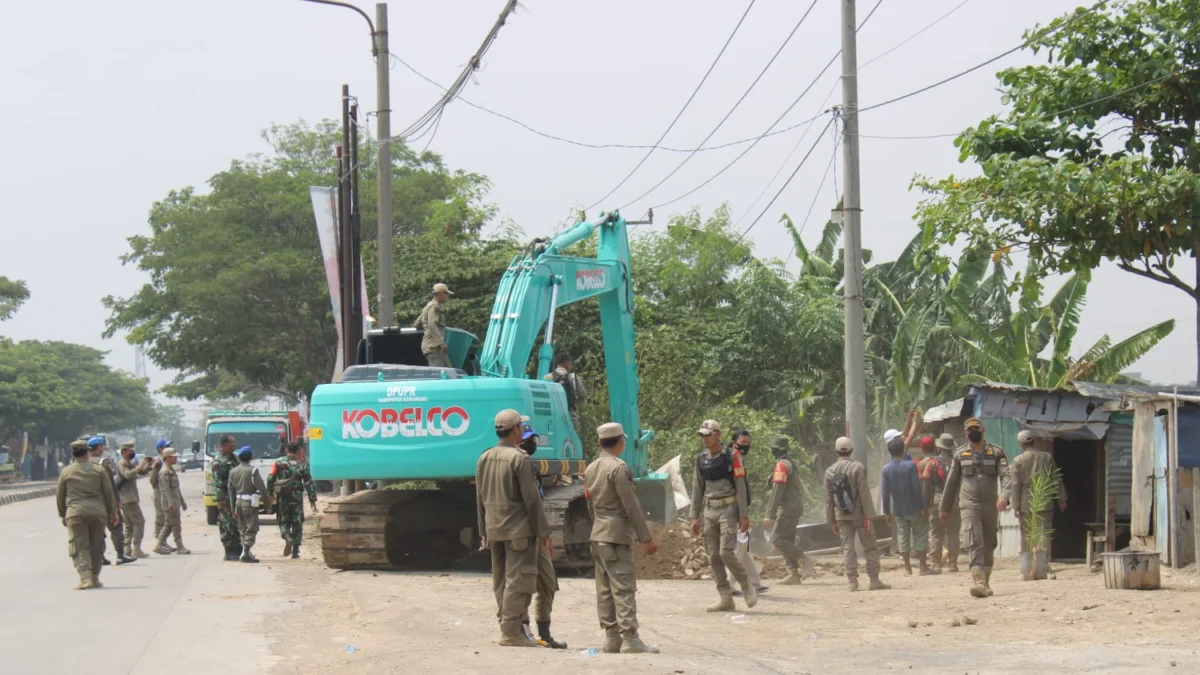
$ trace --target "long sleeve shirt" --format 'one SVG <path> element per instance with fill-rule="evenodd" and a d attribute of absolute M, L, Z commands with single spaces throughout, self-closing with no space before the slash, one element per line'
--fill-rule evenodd
<path fill-rule="evenodd" d="M 910 461 L 899 459 L 885 465 L 882 472 L 881 491 L 883 513 L 903 518 L 915 515 L 925 508 L 925 496 L 923 492 L 916 464 Z"/>
<path fill-rule="evenodd" d="M 631 471 L 622 459 L 606 452 L 601 452 L 600 456 L 587 467 L 583 476 L 589 509 L 593 518 L 590 541 L 630 545 L 635 537 L 642 542 L 649 542 L 652 537 L 636 492 Z"/>
<path fill-rule="evenodd" d="M 803 514 L 804 506 L 804 497 L 798 474 L 798 470 L 794 460 L 785 455 L 777 459 L 770 481 L 771 489 L 769 500 L 766 509 L 766 518 L 773 521 L 784 515 L 798 517 Z"/>
<path fill-rule="evenodd" d="M 512 446 L 500 445 L 485 451 L 479 458 L 476 468 L 477 524 L 480 532 L 490 541 L 504 541 L 524 538 L 549 536 L 550 530 L 544 511 L 538 484 L 531 461 L 524 452 Z"/>
<path fill-rule="evenodd" d="M 76 459 L 73 463 L 64 469 L 59 476 L 56 492 L 56 504 L 60 519 L 79 516 L 97 516 L 109 519 L 118 509 L 115 491 L 112 486 L 112 480 L 103 467 L 86 459 Z"/>
<path fill-rule="evenodd" d="M 828 468 L 825 475 L 826 497 L 826 517 L 827 523 L 832 525 L 839 521 L 874 519 L 875 513 L 866 477 L 866 471 L 862 464 L 849 458 L 840 459 Z M 839 474 L 847 474 L 854 504 L 853 512 L 846 513 L 835 507 L 832 486 L 832 479 Z"/>
<path fill-rule="evenodd" d="M 701 464 L 710 453 L 706 450 L 697 454 L 695 461 L 695 470 L 691 497 L 690 518 L 699 519 L 709 500 L 733 499 L 737 506 L 737 515 L 739 519 L 749 517 L 749 500 L 745 472 L 739 452 L 723 449 L 721 451 L 729 454 L 729 476 L 712 480 L 706 479 L 702 473 Z"/>
<path fill-rule="evenodd" d="M 1031 490 L 1033 477 L 1044 472 L 1053 472 L 1057 470 L 1057 465 L 1051 453 L 1039 450 L 1027 450 L 1014 459 L 1011 465 L 1009 490 L 1012 508 L 1016 511 L 1022 513 L 1031 509 Z M 1067 502 L 1067 493 L 1060 474 L 1058 474 L 1053 495 L 1045 510 L 1053 509 L 1055 502 Z"/>
<path fill-rule="evenodd" d="M 445 339 L 446 330 L 443 315 L 442 305 L 435 299 L 431 299 L 423 309 L 413 326 L 424 329 L 421 348 L 426 353 L 439 349 L 446 344 Z"/>

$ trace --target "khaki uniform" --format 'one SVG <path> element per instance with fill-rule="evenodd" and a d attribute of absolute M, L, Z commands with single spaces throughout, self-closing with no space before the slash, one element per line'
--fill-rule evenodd
<path fill-rule="evenodd" d="M 444 321 L 442 305 L 435 299 L 430 300 L 421 312 L 413 326 L 424 330 L 421 348 L 430 366 L 437 367 L 451 367 L 447 354 L 441 348 L 446 345 L 445 337 L 446 329 Z"/>
<path fill-rule="evenodd" d="M 124 554 L 125 546 L 124 525 L 119 505 L 117 511 L 119 518 L 118 523 L 114 526 L 110 520 L 107 524 L 112 542 L 115 549 L 115 555 L 121 558 Z M 106 455 L 100 461 L 100 465 L 108 476 L 114 495 L 117 493 L 115 481 L 116 470 L 114 462 Z"/>
<path fill-rule="evenodd" d="M 1055 472 L 1058 468 L 1052 455 L 1046 451 L 1031 449 L 1027 449 L 1012 461 L 1009 489 L 1011 506 L 1019 517 L 1021 538 L 1019 552 L 1024 553 L 1029 552 L 1027 540 L 1028 528 L 1027 515 L 1031 507 L 1032 477 L 1043 472 Z M 1067 501 L 1067 492 L 1059 474 L 1056 489 L 1047 509 L 1041 510 L 1036 517 L 1048 528 L 1052 520 L 1054 503 Z M 1051 542 L 1047 541 L 1047 551 Z"/>
<path fill-rule="evenodd" d="M 997 544 L 998 516 L 996 504 L 1001 493 L 1000 482 L 1007 479 L 1007 459 L 1002 448 L 987 443 L 978 452 L 966 444 L 955 451 L 954 457 L 939 506 L 940 511 L 949 513 L 956 505 L 961 509 L 961 545 L 967 549 L 971 567 L 990 570 L 994 561 L 994 551 Z"/>
<path fill-rule="evenodd" d="M 68 532 L 68 550 L 82 583 L 91 584 L 98 580 L 102 565 L 105 542 L 105 528 L 118 508 L 116 496 L 111 479 L 103 468 L 85 457 L 78 458 L 61 472 L 57 484 L 56 498 L 58 513 L 65 521 Z"/>
<path fill-rule="evenodd" d="M 952 454 L 942 454 L 937 457 L 924 458 L 919 465 L 922 487 L 926 497 L 926 505 L 930 515 L 930 540 L 931 563 L 934 567 L 940 567 L 943 561 L 943 549 L 945 553 L 945 562 L 950 563 L 955 570 L 960 550 L 960 541 L 961 513 L 957 504 L 952 510 L 947 512 L 947 519 L 944 524 L 939 517 L 939 505 L 944 493 L 944 487 L 952 460 Z"/>
<path fill-rule="evenodd" d="M 804 510 L 804 497 L 795 462 L 786 454 L 776 458 L 776 463 L 771 476 L 771 493 L 766 509 L 766 518 L 774 522 L 769 541 L 783 555 L 788 571 L 798 572 L 800 562 L 804 555 L 796 545 L 796 529 Z"/>
<path fill-rule="evenodd" d="M 135 553 L 135 549 L 139 549 L 144 538 L 145 520 L 140 504 L 140 497 L 136 480 L 150 472 L 150 467 L 140 471 L 137 464 L 123 458 L 117 462 L 117 470 L 122 480 L 118 493 L 124 526 L 125 552 L 127 556 Z"/>
<path fill-rule="evenodd" d="M 480 533 L 487 541 L 490 548 L 494 591 L 502 633 L 507 637 L 521 636 L 522 618 L 526 615 L 536 585 L 540 540 L 550 534 L 531 461 L 525 453 L 512 446 L 500 445 L 485 451 L 478 460 L 476 470 L 477 520 Z"/>
<path fill-rule="evenodd" d="M 638 627 L 636 612 L 636 577 L 632 545 L 635 538 L 641 542 L 650 542 L 652 537 L 634 487 L 632 473 L 624 461 L 604 451 L 588 466 L 583 475 L 590 514 L 593 520 L 590 549 L 595 564 L 596 597 L 600 626 L 607 631 L 617 629 L 624 633 L 634 632 Z"/>
<path fill-rule="evenodd" d="M 152 497 L 155 513 L 154 528 L 152 531 L 156 536 L 162 529 L 165 522 L 165 511 L 161 504 L 159 485 L 159 477 L 164 464 L 161 457 L 156 457 L 153 462 L 149 477 L 149 482 L 152 489 Z"/>
<path fill-rule="evenodd" d="M 866 559 L 866 570 L 870 578 L 877 579 L 880 569 L 880 555 L 874 530 L 868 531 L 864 523 L 874 520 L 875 514 L 866 477 L 866 472 L 862 464 L 848 458 L 841 458 L 826 470 L 825 474 L 826 496 L 826 519 L 828 524 L 837 525 L 841 542 L 844 569 L 847 577 L 853 581 L 858 578 L 855 538 L 861 543 Z M 841 474 L 848 475 L 854 507 L 849 514 L 835 507 L 831 484 L 834 477 Z"/>
<path fill-rule="evenodd" d="M 258 494 L 262 500 L 266 498 L 267 492 L 262 478 L 257 469 L 248 463 L 241 463 L 229 472 L 228 485 L 229 494 L 235 499 L 234 516 L 242 546 L 247 549 L 254 546 L 259 528 L 259 507 L 254 505 L 250 499 L 251 495 Z"/>
<path fill-rule="evenodd" d="M 164 511 L 164 526 L 157 534 L 157 539 L 160 544 L 165 542 L 171 535 L 178 549 L 182 547 L 181 526 L 181 513 L 186 504 L 182 496 L 178 473 L 171 465 L 164 465 L 159 474 L 159 489 Z"/>
<path fill-rule="evenodd" d="M 748 517 L 748 492 L 740 453 L 723 448 L 721 453 L 728 453 L 730 470 L 727 477 L 710 480 L 702 476 L 701 465 L 709 453 L 706 449 L 696 455 L 690 514 L 692 519 L 702 519 L 701 526 L 706 552 L 709 558 L 717 588 L 723 595 L 730 590 L 729 575 L 733 577 L 745 591 L 751 585 L 746 571 L 738 558 L 736 549 L 739 520 Z"/>

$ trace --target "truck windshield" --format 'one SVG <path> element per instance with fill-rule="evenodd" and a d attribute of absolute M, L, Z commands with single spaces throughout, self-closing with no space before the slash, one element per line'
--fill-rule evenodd
<path fill-rule="evenodd" d="M 209 424 L 206 435 L 205 452 L 209 457 L 215 456 L 222 436 L 227 434 L 235 437 L 235 447 L 251 446 L 254 460 L 278 458 L 281 454 L 281 436 L 287 437 L 286 425 L 269 422 L 214 422 Z"/>

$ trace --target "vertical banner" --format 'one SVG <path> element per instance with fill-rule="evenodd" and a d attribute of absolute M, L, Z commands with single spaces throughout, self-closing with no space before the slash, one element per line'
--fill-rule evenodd
<path fill-rule="evenodd" d="M 343 361 L 343 340 L 342 315 L 340 303 L 340 274 L 338 256 L 337 194 L 336 188 L 312 186 L 310 191 L 322 257 L 325 269 L 338 342 L 334 371 L 331 378 L 332 383 L 339 381 L 345 365 Z M 372 320 L 369 313 L 369 298 L 365 281 L 365 272 L 360 264 L 363 334 L 369 329 Z"/>

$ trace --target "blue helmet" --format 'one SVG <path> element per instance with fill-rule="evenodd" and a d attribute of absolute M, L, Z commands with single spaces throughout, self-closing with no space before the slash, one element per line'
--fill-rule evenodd
<path fill-rule="evenodd" d="M 87 447 L 92 448 L 105 445 L 105 438 L 98 436 L 93 436 L 87 440 Z"/>
<path fill-rule="evenodd" d="M 533 428 L 530 424 L 522 424 L 522 437 L 521 437 L 523 441 L 538 436 L 537 432 Z"/>
<path fill-rule="evenodd" d="M 239 449 L 236 454 L 241 458 L 248 458 L 252 457 L 252 450 L 251 446 L 246 445 Z"/>
<path fill-rule="evenodd" d="M 161 438 L 156 443 L 156 449 L 160 451 L 173 445 L 172 442 L 164 438 Z"/>

